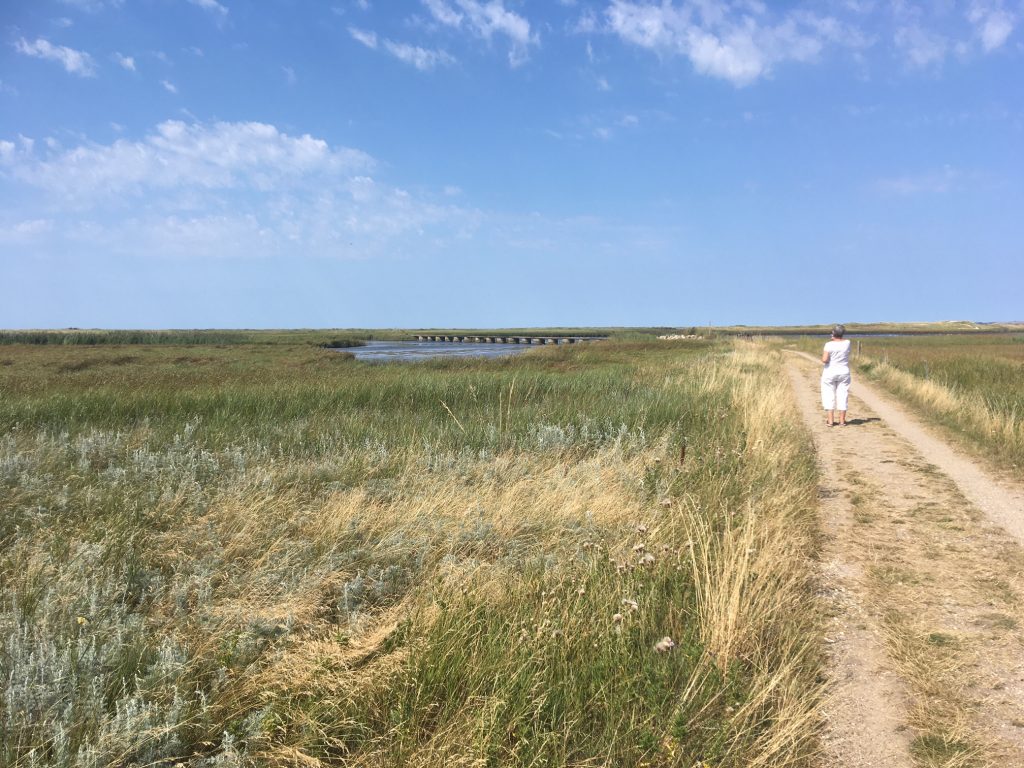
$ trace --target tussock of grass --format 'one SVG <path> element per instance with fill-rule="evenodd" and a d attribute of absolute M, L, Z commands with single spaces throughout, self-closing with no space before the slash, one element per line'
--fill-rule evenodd
<path fill-rule="evenodd" d="M 141 353 L 114 383 L 84 369 L 61 378 L 32 377 L 63 358 L 61 350 L 26 353 L 31 366 L 12 366 L 13 395 L 0 405 L 0 519 L 4 697 L 0 717 L 0 762 L 6 765 L 262 764 L 267 765 L 673 765 L 772 766 L 809 764 L 814 753 L 819 669 L 811 567 L 815 469 L 772 354 L 752 345 L 691 351 L 623 343 L 601 349 L 550 349 L 513 360 L 404 366 L 334 365 L 308 350 L 215 350 L 201 367 L 173 362 L 175 351 Z"/>

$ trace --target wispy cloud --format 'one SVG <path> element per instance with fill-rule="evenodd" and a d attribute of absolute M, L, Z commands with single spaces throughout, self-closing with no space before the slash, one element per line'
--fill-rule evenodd
<path fill-rule="evenodd" d="M 440 65 L 450 65 L 456 62 L 454 57 L 442 50 L 432 50 L 393 41 L 385 40 L 384 44 L 385 50 L 393 56 L 403 62 L 409 64 L 422 71 L 429 71 Z"/>
<path fill-rule="evenodd" d="M 95 13 L 110 8 L 117 8 L 123 5 L 123 0 L 60 0 L 63 4 L 88 13 Z"/>
<path fill-rule="evenodd" d="M 899 27 L 894 34 L 894 43 L 901 52 L 910 66 L 921 69 L 941 64 L 952 49 L 951 41 L 946 36 L 916 25 Z"/>
<path fill-rule="evenodd" d="M 164 79 L 165 80 L 161 80 L 161 84 L 165 90 L 173 94 L 178 94 L 178 89 L 176 85 L 168 80 Z"/>
<path fill-rule="evenodd" d="M 435 20 L 448 27 L 466 31 L 478 38 L 490 41 L 496 36 L 506 37 L 510 44 L 509 61 L 512 66 L 519 66 L 528 60 L 530 46 L 539 44 L 539 37 L 532 31 L 529 21 L 524 17 L 504 7 L 504 0 L 490 0 L 483 2 L 476 0 L 423 0 L 424 4 Z"/>
<path fill-rule="evenodd" d="M 95 65 L 91 56 L 87 53 L 64 46 L 55 45 L 43 38 L 37 38 L 33 43 L 22 38 L 15 42 L 14 47 L 19 53 L 29 56 L 57 62 L 61 64 L 67 72 L 84 77 L 91 77 L 95 75 Z"/>
<path fill-rule="evenodd" d="M 168 121 L 158 125 L 154 133 L 140 141 L 120 140 L 109 145 L 85 145 L 58 153 L 53 157 L 22 162 L 15 174 L 24 181 L 71 198 L 120 193 L 149 188 L 192 186 L 207 188 L 229 188 L 248 185 L 269 184 L 322 169 L 331 172 L 368 168 L 373 164 L 368 156 L 355 150 L 330 148 L 326 142 L 307 135 L 292 137 L 265 123 L 216 123 L 212 125 Z"/>
<path fill-rule="evenodd" d="M 976 1 L 971 4 L 966 16 L 973 26 L 977 37 L 986 53 L 993 51 L 1003 46 L 1014 30 L 1016 19 L 1014 14 L 1006 10 L 1001 2 L 982 2 Z"/>
<path fill-rule="evenodd" d="M 963 174 L 954 167 L 947 165 L 940 170 L 921 174 L 884 178 L 877 181 L 876 186 L 880 191 L 888 195 L 903 196 L 911 196 L 923 194 L 941 194 L 954 191 L 963 179 Z"/>
<path fill-rule="evenodd" d="M 456 59 L 445 51 L 428 49 L 387 39 L 380 39 L 376 33 L 349 26 L 348 30 L 353 39 L 372 50 L 381 49 L 397 59 L 422 71 L 429 71 L 440 65 L 450 65 L 455 63 Z"/>
<path fill-rule="evenodd" d="M 188 123 L 169 120 L 144 139 L 37 151 L 27 142 L 0 141 L 0 160 L 9 179 L 33 187 L 50 197 L 49 209 L 61 212 L 52 226 L 35 217 L 10 212 L 0 220 L 0 238 L 48 237 L 103 247 L 107 252 L 202 257 L 304 254 L 361 258 L 403 249 L 402 243 L 437 242 L 474 228 L 477 214 L 451 205 L 435 203 L 373 178 L 375 160 L 357 149 L 335 146 L 309 135 L 292 136 L 264 123 Z M 447 198 L 458 194 L 455 188 L 444 190 Z"/>
<path fill-rule="evenodd" d="M 727 80 L 737 86 L 748 85 L 770 74 L 775 66 L 785 61 L 806 62 L 815 60 L 827 45 L 857 48 L 866 45 L 865 37 L 857 30 L 833 17 L 800 10 L 775 15 L 763 3 L 740 0 L 725 2 L 706 2 L 702 0 L 685 0 L 679 3 L 667 0 L 658 5 L 630 0 L 612 0 L 605 12 L 607 28 L 626 42 L 665 56 L 679 55 L 687 58 L 698 73 Z"/>
<path fill-rule="evenodd" d="M 348 29 L 350 36 L 358 42 L 371 49 L 377 49 L 378 45 L 378 38 L 375 32 L 363 30 L 355 27 L 350 26 Z"/>
<path fill-rule="evenodd" d="M 136 64 L 134 58 L 129 56 L 125 56 L 118 52 L 113 53 L 113 60 L 119 65 L 125 69 L 131 71 L 136 71 Z"/>
<path fill-rule="evenodd" d="M 197 6 L 221 18 L 225 18 L 228 14 L 228 8 L 215 0 L 187 0 L 192 4 Z"/>
<path fill-rule="evenodd" d="M 53 220 L 36 218 L 17 221 L 8 224 L 0 223 L 0 243 L 11 244 L 21 244 L 30 242 L 53 229 Z"/>

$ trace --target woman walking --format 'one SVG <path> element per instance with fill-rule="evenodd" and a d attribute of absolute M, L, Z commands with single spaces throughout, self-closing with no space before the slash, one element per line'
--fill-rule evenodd
<path fill-rule="evenodd" d="M 834 425 L 837 410 L 839 415 L 839 426 L 847 426 L 848 395 L 851 382 L 849 363 L 850 341 L 844 339 L 845 327 L 839 323 L 833 327 L 831 340 L 825 344 L 821 360 L 825 366 L 821 378 L 821 391 L 823 407 L 827 413 L 826 425 L 830 427 Z"/>

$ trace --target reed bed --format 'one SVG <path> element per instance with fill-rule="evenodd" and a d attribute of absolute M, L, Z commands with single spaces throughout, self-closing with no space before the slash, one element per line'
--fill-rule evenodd
<path fill-rule="evenodd" d="M 541 765 L 806 766 L 815 754 L 820 665 L 813 577 L 815 466 L 773 352 L 758 345 L 604 343 L 587 347 L 536 350 L 514 359 L 372 366 L 306 345 L 110 349 L 10 347 L 0 368 L 0 620 L 4 641 L 0 657 L 0 763 L 12 766 L 200 765 L 339 766 Z"/>

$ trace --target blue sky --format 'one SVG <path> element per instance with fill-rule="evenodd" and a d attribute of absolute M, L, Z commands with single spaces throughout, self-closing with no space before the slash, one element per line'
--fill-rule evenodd
<path fill-rule="evenodd" d="M 567 325 L 663 325 L 1024 318 L 1024 0 L 837 1 L 603 0 L 9 0 L 0 11 L 0 327 L 473 327 Z"/>

